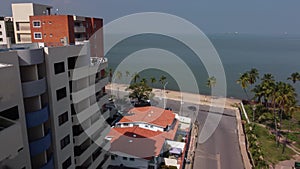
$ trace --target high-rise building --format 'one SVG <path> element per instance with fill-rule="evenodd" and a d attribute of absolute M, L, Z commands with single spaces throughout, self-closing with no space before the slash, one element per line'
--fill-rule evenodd
<path fill-rule="evenodd" d="M 30 16 L 41 15 L 50 15 L 51 13 L 51 6 L 33 3 L 13 3 L 12 6 L 12 11 L 14 27 L 15 37 L 15 41 L 17 44 L 24 43 L 32 43 L 30 25 Z"/>
<path fill-rule="evenodd" d="M 33 43 L 40 43 L 41 46 L 62 46 L 70 44 L 74 44 L 77 42 L 83 42 L 84 40 L 88 40 L 91 36 L 103 26 L 103 20 L 99 18 L 94 18 L 78 16 L 66 15 L 40 15 L 38 16 L 30 16 L 31 34 L 31 38 Z"/>
<path fill-rule="evenodd" d="M 0 143 L 8 146 L 0 152 L 0 168 L 17 168 L 48 169 L 52 168 L 61 169 L 74 168 L 78 169 L 83 168 L 107 168 L 110 159 L 110 155 L 107 151 L 110 147 L 110 142 L 104 139 L 110 129 L 110 125 L 106 123 L 106 119 L 110 117 L 110 112 L 105 105 L 108 100 L 108 96 L 105 90 L 105 86 L 108 82 L 105 72 L 108 63 L 106 58 L 103 58 L 103 54 L 96 57 L 90 51 L 90 46 L 87 42 L 85 45 L 73 45 L 61 47 L 48 47 L 36 49 L 26 49 L 14 51 L 0 52 L 0 73 L 1 77 L 0 90 L 0 119 L 1 123 L 0 138 Z"/>
<path fill-rule="evenodd" d="M 15 43 L 14 35 L 13 18 L 11 17 L 0 17 L 0 45 L 6 45 L 11 43 Z"/>

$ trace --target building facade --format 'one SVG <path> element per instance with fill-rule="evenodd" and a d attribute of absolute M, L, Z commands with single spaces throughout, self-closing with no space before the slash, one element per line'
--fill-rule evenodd
<path fill-rule="evenodd" d="M 107 168 L 110 158 L 109 154 L 106 150 L 110 149 L 110 142 L 104 139 L 111 127 L 105 122 L 110 115 L 110 111 L 104 107 L 108 100 L 108 96 L 105 91 L 105 85 L 109 82 L 103 70 L 107 67 L 107 59 L 100 57 L 91 57 L 90 47 L 88 43 L 85 45 L 77 45 L 60 47 L 18 50 L 16 51 L 0 52 L 0 63 L 5 63 L 0 70 L 1 76 L 1 85 L 0 118 L 10 122 L 10 124 L 3 127 L 8 129 L 0 130 L 1 138 L 1 142 L 10 142 L 6 139 L 14 136 L 4 138 L 2 134 L 12 126 L 16 126 L 14 135 L 22 138 L 22 142 L 14 143 L 18 149 L 17 154 L 13 146 L 7 149 L 14 152 L 1 152 L 0 158 L 0 168 L 6 167 L 20 169 L 18 168 L 47 169 L 54 168 L 58 169 L 77 168 L 88 168 L 92 169 L 97 168 Z M 18 118 L 15 117 L 11 118 L 13 113 L 18 114 Z"/>
<path fill-rule="evenodd" d="M 0 45 L 6 45 L 11 43 L 15 43 L 14 35 L 13 18 L 11 17 L 0 17 Z"/>
<path fill-rule="evenodd" d="M 30 20 L 31 38 L 33 43 L 39 43 L 43 46 L 62 46 L 70 44 L 74 44 L 77 42 L 82 42 L 89 39 L 91 36 L 103 26 L 103 20 L 99 18 L 94 18 L 78 16 L 66 15 L 42 15 L 38 16 L 30 16 Z"/>
<path fill-rule="evenodd" d="M 50 15 L 51 13 L 51 6 L 33 3 L 13 3 L 12 6 L 12 10 L 14 29 L 15 37 L 15 41 L 17 44 L 24 43 L 32 43 L 30 25 L 30 16 L 41 15 Z"/>

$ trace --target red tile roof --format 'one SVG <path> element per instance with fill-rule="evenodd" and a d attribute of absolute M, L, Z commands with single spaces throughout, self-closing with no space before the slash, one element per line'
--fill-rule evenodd
<path fill-rule="evenodd" d="M 178 128 L 179 123 L 177 120 L 176 124 L 173 129 L 169 130 L 168 132 L 154 131 L 149 130 L 138 127 L 115 128 L 112 128 L 110 132 L 107 136 L 112 138 L 111 141 L 111 147 L 110 151 L 124 153 L 131 156 L 142 158 L 149 160 L 153 157 L 156 156 L 160 155 L 162 149 L 165 141 L 166 139 L 170 140 L 174 140 L 175 138 L 176 132 Z"/>
<path fill-rule="evenodd" d="M 159 126 L 164 128 L 171 125 L 175 118 L 175 114 L 172 111 L 163 109 L 161 108 L 150 106 L 148 107 L 140 107 L 134 108 L 129 111 L 127 115 L 124 116 L 120 121 L 120 123 L 133 122 L 142 122 Z"/>

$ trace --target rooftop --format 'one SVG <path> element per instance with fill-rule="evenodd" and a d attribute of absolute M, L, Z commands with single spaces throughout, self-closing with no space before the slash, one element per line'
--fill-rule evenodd
<path fill-rule="evenodd" d="M 111 138 L 111 149 L 109 149 L 113 152 L 119 152 L 127 154 L 127 155 L 146 159 L 151 159 L 152 157 L 160 155 L 162 149 L 164 145 L 166 139 L 168 140 L 172 140 L 175 138 L 176 132 L 178 128 L 179 122 L 177 121 L 176 125 L 170 130 L 168 132 L 154 131 L 149 130 L 138 127 L 122 128 L 112 128 L 110 132 L 106 137 Z"/>
<path fill-rule="evenodd" d="M 137 107 L 132 109 L 126 114 L 124 116 L 120 121 L 119 123 L 120 123 L 141 122 L 151 124 L 162 127 L 164 127 L 164 128 L 171 125 L 173 122 L 175 118 L 175 114 L 172 111 L 163 109 L 161 108 L 150 106 L 146 107 Z"/>

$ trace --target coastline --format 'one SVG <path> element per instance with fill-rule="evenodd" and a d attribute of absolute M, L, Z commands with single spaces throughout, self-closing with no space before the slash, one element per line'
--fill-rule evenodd
<path fill-rule="evenodd" d="M 225 103 L 224 108 L 233 110 L 236 114 L 237 132 L 238 137 L 239 147 L 244 165 L 244 169 L 251 169 L 252 167 L 248 156 L 247 147 L 245 141 L 245 134 L 242 126 L 241 117 L 240 113 L 238 108 L 234 107 L 233 106 L 233 105 L 241 103 L 242 100 L 238 99 L 228 98 L 216 98 L 218 99 L 225 99 Z M 196 104 L 203 105 L 211 106 L 213 103 L 214 107 L 217 104 L 210 101 L 217 99 L 211 96 L 207 95 L 189 93 L 176 91 L 166 90 L 165 93 L 165 97 L 169 99 L 179 101 L 188 102 Z M 114 90 L 125 91 L 125 89 L 129 86 L 126 84 L 121 84 L 111 83 L 113 84 L 109 84 L 105 87 L 109 90 Z M 156 96 L 161 97 L 162 95 L 162 89 L 153 88 L 153 92 Z"/>
<path fill-rule="evenodd" d="M 172 100 L 187 102 L 195 104 L 211 106 L 212 104 L 216 105 L 216 103 L 219 103 L 215 100 L 223 100 L 225 101 L 225 105 L 224 108 L 229 109 L 236 109 L 232 105 L 240 103 L 243 100 L 232 98 L 226 98 L 222 97 L 214 98 L 213 97 L 209 95 L 197 94 L 190 93 L 177 91 L 167 90 L 165 90 L 165 97 Z M 122 84 L 113 83 L 106 85 L 106 88 L 110 90 L 114 90 L 125 91 L 125 89 L 129 86 L 126 84 Z M 158 97 L 164 97 L 163 90 L 164 89 L 153 88 L 152 94 L 153 93 Z"/>

